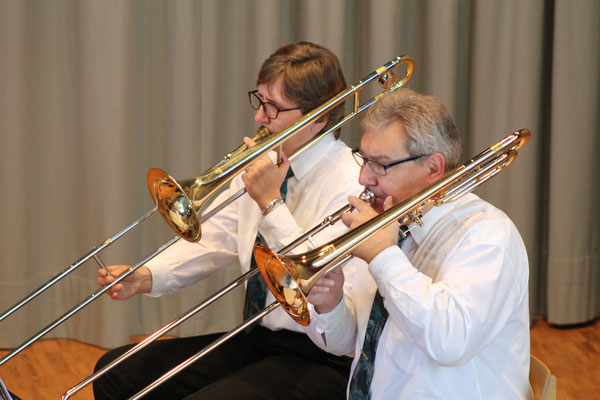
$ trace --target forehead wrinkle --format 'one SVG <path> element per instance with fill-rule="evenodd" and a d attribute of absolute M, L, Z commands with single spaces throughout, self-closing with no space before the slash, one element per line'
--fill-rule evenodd
<path fill-rule="evenodd" d="M 371 152 L 365 153 L 362 145 L 362 140 L 359 149 L 367 159 L 374 161 L 376 161 L 383 164 L 394 161 L 398 159 L 403 157 L 395 154 L 397 147 L 392 148 L 387 144 L 384 136 L 381 131 L 370 131 L 368 143 L 375 143 L 375 149 L 369 149 L 375 151 Z M 371 145 L 366 147 L 372 147 Z"/>
<path fill-rule="evenodd" d="M 386 163 L 386 162 L 391 160 L 392 158 L 388 155 L 381 153 L 365 153 L 361 146 L 359 148 L 361 152 L 368 160 L 375 161 L 382 163 Z"/>

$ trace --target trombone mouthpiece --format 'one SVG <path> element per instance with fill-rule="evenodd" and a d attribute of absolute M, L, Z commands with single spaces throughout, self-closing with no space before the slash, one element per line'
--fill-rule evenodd
<path fill-rule="evenodd" d="M 359 196 L 360 199 L 370 205 L 372 205 L 375 200 L 375 196 L 369 189 L 365 188 L 361 194 Z"/>
<path fill-rule="evenodd" d="M 269 136 L 271 133 L 266 127 L 262 126 L 260 126 L 257 130 L 255 137 L 254 135 L 253 141 L 258 142 L 263 139 Z"/>

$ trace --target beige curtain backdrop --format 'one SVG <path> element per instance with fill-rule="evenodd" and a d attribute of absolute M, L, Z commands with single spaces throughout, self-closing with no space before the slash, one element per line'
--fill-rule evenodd
<path fill-rule="evenodd" d="M 302 40 L 318 42 L 339 54 L 349 85 L 396 56 L 407 53 L 415 59 L 415 73 L 407 87 L 440 97 L 448 106 L 464 138 L 465 161 L 516 129 L 529 128 L 533 136 L 514 165 L 476 192 L 502 209 L 515 221 L 526 243 L 530 259 L 531 315 L 542 315 L 555 324 L 581 323 L 597 317 L 600 311 L 599 249 L 600 245 L 600 163 L 594 154 L 600 146 L 600 2 L 594 0 L 406 1 L 150 0 L 0 0 L 0 284 L 0 309 L 6 309 L 153 206 L 144 181 L 147 169 L 159 166 L 177 178 L 189 178 L 204 171 L 256 129 L 246 92 L 254 87 L 259 64 L 281 44 Z M 130 334 L 149 333 L 161 327 L 240 274 L 235 264 L 197 285 L 161 299 L 141 297 L 116 303 L 104 295 L 46 336 L 67 337 L 107 347 L 125 344 Z M 0 324 L 0 348 L 17 346 L 97 290 L 95 262 L 89 262 Z M 134 263 L 173 235 L 161 218 L 155 217 L 103 253 L 104 263 Z M 226 330 L 240 319 L 243 292 L 238 291 L 172 332 L 178 336 Z M 354 146 L 361 136 L 357 123 L 343 129 L 343 140 Z"/>

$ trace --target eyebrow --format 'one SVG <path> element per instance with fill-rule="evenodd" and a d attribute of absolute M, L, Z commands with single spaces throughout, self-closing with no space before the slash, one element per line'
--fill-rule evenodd
<path fill-rule="evenodd" d="M 388 156 L 384 155 L 368 156 L 366 155 L 360 147 L 358 147 L 360 153 L 368 159 L 375 162 L 384 163 L 390 162 L 393 160 Z"/>
<path fill-rule="evenodd" d="M 277 108 L 282 109 L 290 108 L 292 107 L 284 106 L 283 106 L 278 102 L 271 98 L 268 98 L 264 96 L 257 90 L 257 94 L 261 99 L 264 102 L 270 103 L 276 106 Z"/>

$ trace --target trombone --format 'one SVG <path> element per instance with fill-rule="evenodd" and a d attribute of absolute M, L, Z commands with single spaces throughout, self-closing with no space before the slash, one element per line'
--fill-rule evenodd
<path fill-rule="evenodd" d="M 305 253 L 288 256 L 276 253 L 260 243 L 255 244 L 254 254 L 259 270 L 277 300 L 208 346 L 172 369 L 129 399 L 139 399 L 171 377 L 280 306 L 297 322 L 305 327 L 310 321 L 307 298 L 313 286 L 320 278 L 352 257 L 351 252 L 368 238 L 395 221 L 399 221 L 401 228 L 400 233 L 403 237 L 415 225 L 423 226 L 422 217 L 434 207 L 452 202 L 473 190 L 502 171 L 514 162 L 520 149 L 526 144 L 530 137 L 529 129 L 522 129 L 511 134 L 411 197 L 403 202 L 396 205 L 326 244 Z"/>
<path fill-rule="evenodd" d="M 516 159 L 519 149 L 525 145 L 531 136 L 529 130 L 523 129 L 509 135 L 461 166 L 455 169 L 436 182 L 425 188 L 405 201 L 394 206 L 334 240 L 318 248 L 299 255 L 283 256 L 272 251 L 263 244 L 256 243 L 254 253 L 258 267 L 269 288 L 283 308 L 295 321 L 304 326 L 309 325 L 310 317 L 307 305 L 307 298 L 314 284 L 324 275 L 351 257 L 351 252 L 369 237 L 395 221 L 399 221 L 401 227 L 400 233 L 404 238 L 408 230 L 417 225 L 423 226 L 422 217 L 434 207 L 456 201 L 505 169 Z"/>
<path fill-rule="evenodd" d="M 259 272 L 259 268 L 254 268 L 239 277 L 214 294 L 210 297 L 155 332 L 111 362 L 70 389 L 62 396 L 63 400 L 67 399 L 78 392 L 86 386 L 95 381 L 109 371 L 162 336 L 214 302 L 232 290 L 243 284 L 247 280 Z M 313 243 L 312 237 L 323 230 L 339 221 L 344 213 L 352 211 L 352 207 L 349 203 L 332 214 L 324 218 L 322 222 L 280 250 L 281 254 L 286 254 L 298 246 L 306 241 Z M 365 202 L 371 204 L 374 199 L 374 194 L 365 188 L 359 196 Z M 267 313 L 251 317 L 253 323 L 261 319 Z M 209 350 L 209 351 L 216 347 L 228 339 L 224 340 L 220 342 Z M 234 333 L 230 337 L 236 334 L 245 328 L 245 326 Z M 278 305 L 273 305 L 269 312 L 275 309 Z"/>
<path fill-rule="evenodd" d="M 201 224 L 237 199 L 245 193 L 245 189 L 240 190 L 228 199 L 200 216 L 200 210 L 213 199 L 217 191 L 261 156 L 279 145 L 315 120 L 323 116 L 333 108 L 344 103 L 349 97 L 354 97 L 354 109 L 328 130 L 318 134 L 288 158 L 292 160 L 333 132 L 340 128 L 360 114 L 384 96 L 405 85 L 411 77 L 413 70 L 413 60 L 408 56 L 398 56 L 354 84 L 320 106 L 306 114 L 284 130 L 276 134 L 271 134 L 265 130 L 259 130 L 255 139 L 260 141 L 254 146 L 247 149 L 242 145 L 226 155 L 221 161 L 201 175 L 194 178 L 178 182 L 161 169 L 149 169 L 147 176 L 147 185 L 155 205 L 155 207 L 113 236 L 104 241 L 70 266 L 0 315 L 0 321 L 10 315 L 74 271 L 85 262 L 92 258 L 103 268 L 107 270 L 98 253 L 113 243 L 158 211 L 177 235 L 172 238 L 122 274 L 109 285 L 99 289 L 1 359 L 0 366 L 34 342 L 59 325 L 133 273 L 151 259 L 182 238 L 191 241 L 199 241 L 201 237 Z M 362 105 L 359 100 L 359 92 L 377 79 L 384 90 Z M 392 71 L 401 64 L 405 64 L 406 70 L 401 79 Z"/>
<path fill-rule="evenodd" d="M 355 100 L 353 111 L 344 117 L 336 124 L 325 132 L 317 134 L 314 138 L 296 151 L 289 159 L 292 160 L 364 111 L 384 96 L 405 85 L 412 75 L 413 61 L 409 56 L 399 56 L 384 65 L 296 121 L 278 134 L 266 136 L 262 142 L 228 158 L 203 174 L 194 178 L 178 182 L 161 169 L 151 169 L 148 173 L 147 183 L 155 203 L 164 219 L 179 236 L 191 242 L 198 242 L 201 237 L 201 223 L 198 211 L 203 207 L 216 191 L 247 167 L 257 158 L 261 156 L 298 132 L 310 123 L 353 96 Z M 377 78 L 384 91 L 361 106 L 359 100 L 359 92 Z M 234 201 L 245 193 L 245 187 L 218 206 L 219 210 Z M 400 64 L 406 64 L 406 73 L 400 80 L 391 71 Z"/>

